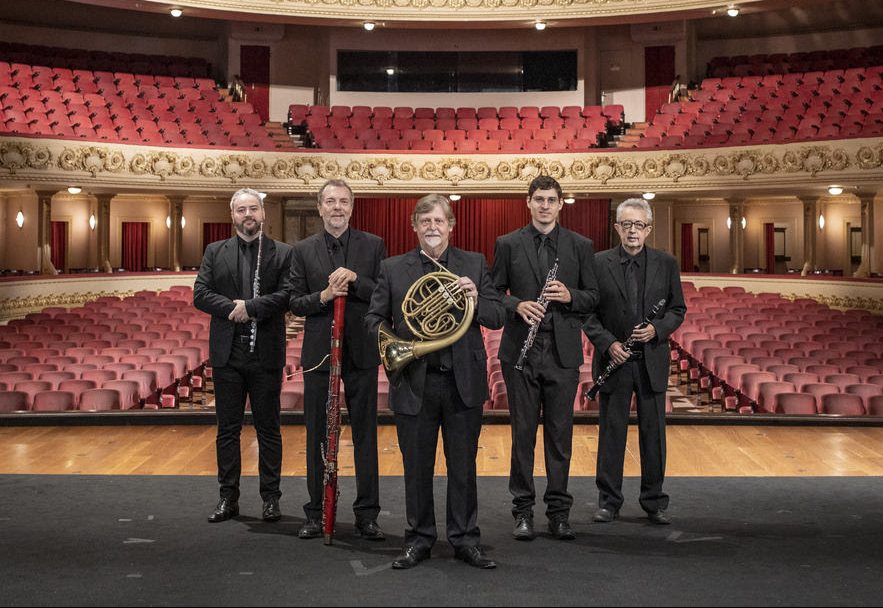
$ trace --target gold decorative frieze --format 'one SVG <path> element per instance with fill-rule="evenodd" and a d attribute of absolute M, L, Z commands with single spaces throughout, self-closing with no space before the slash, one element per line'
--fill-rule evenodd
<path fill-rule="evenodd" d="M 238 152 L 204 149 L 160 149 L 144 146 L 79 144 L 74 142 L 43 139 L 36 141 L 0 137 L 0 170 L 35 183 L 48 182 L 69 183 L 72 174 L 85 174 L 86 184 L 108 188 L 174 186 L 176 190 L 223 191 L 240 184 L 286 192 L 308 192 L 329 178 L 347 178 L 357 190 L 383 189 L 390 192 L 458 186 L 467 191 L 522 192 L 524 183 L 541 174 L 552 175 L 569 189 L 578 191 L 703 190 L 710 188 L 751 188 L 805 186 L 816 180 L 821 185 L 833 180 L 874 187 L 883 181 L 883 138 L 811 143 L 673 151 L 601 149 L 583 153 L 549 154 L 533 156 L 504 154 L 445 156 L 433 154 L 370 154 L 349 152 L 327 153 L 311 150 L 303 152 Z"/>

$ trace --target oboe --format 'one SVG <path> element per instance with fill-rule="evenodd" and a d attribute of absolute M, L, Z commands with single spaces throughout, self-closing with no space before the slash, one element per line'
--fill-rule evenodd
<path fill-rule="evenodd" d="M 258 250 L 253 285 L 253 298 L 260 296 L 260 270 L 262 254 L 262 237 L 263 223 L 261 223 L 259 227 L 258 236 Z M 251 320 L 249 352 L 253 353 L 255 349 L 257 333 L 257 317 Z"/>
<path fill-rule="evenodd" d="M 610 375 L 620 367 L 620 364 L 616 364 L 614 361 L 610 361 L 599 377 L 594 382 L 592 387 L 586 391 L 586 397 L 591 400 L 594 400 L 602 385 L 606 382 Z M 667 299 L 663 298 L 656 303 L 650 312 L 644 319 L 638 327 L 640 329 L 644 329 L 665 305 Z M 623 345 L 624 349 L 631 354 L 631 349 L 634 345 L 636 341 L 630 337 Z"/>
<path fill-rule="evenodd" d="M 345 314 L 346 296 L 337 296 L 334 300 L 334 309 L 330 355 L 329 386 L 326 407 L 326 439 L 323 452 L 324 473 L 323 480 L 323 499 L 322 522 L 325 545 L 332 545 L 336 516 L 336 511 L 339 494 L 338 483 L 338 454 L 341 425 L 340 402 L 340 391 L 342 356 L 342 345 Z"/>
<path fill-rule="evenodd" d="M 541 319 L 531 323 L 528 334 L 523 344 L 519 357 L 515 366 L 519 371 L 523 370 L 524 364 L 528 351 L 532 346 L 539 328 Z M 558 268 L 558 258 L 556 258 L 554 263 L 548 274 L 537 301 L 543 307 L 544 313 L 547 309 L 549 304 L 545 294 L 546 290 L 552 282 L 556 280 Z"/>

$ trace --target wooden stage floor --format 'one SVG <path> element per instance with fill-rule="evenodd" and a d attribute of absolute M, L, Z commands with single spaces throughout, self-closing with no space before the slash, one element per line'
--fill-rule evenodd
<path fill-rule="evenodd" d="M 820 427 L 672 425 L 667 428 L 668 451 L 667 476 L 753 476 L 883 476 L 883 427 Z M 0 474 L 181 475 L 215 475 L 214 425 L 161 426 L 0 427 Z M 486 425 L 481 434 L 478 461 L 479 476 L 508 476 L 511 432 L 509 425 Z M 575 425 L 571 476 L 594 476 L 597 447 L 597 425 Z M 305 428 L 299 425 L 284 425 L 283 430 L 284 476 L 305 476 Z M 402 467 L 394 426 L 379 426 L 380 475 L 402 475 Z M 257 444 L 252 426 L 244 428 L 242 437 L 243 475 L 257 475 Z M 626 476 L 640 475 L 636 427 L 630 426 L 625 469 Z M 352 446 L 348 427 L 343 432 L 340 460 L 342 475 L 353 475 Z M 536 476 L 544 475 L 541 429 L 537 441 Z M 444 474 L 444 462 L 439 441 L 438 474 Z"/>

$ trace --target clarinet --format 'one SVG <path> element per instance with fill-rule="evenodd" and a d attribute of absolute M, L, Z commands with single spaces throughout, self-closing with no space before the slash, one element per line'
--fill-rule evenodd
<path fill-rule="evenodd" d="M 593 386 L 584 393 L 588 399 L 594 400 L 601 386 L 606 382 L 610 375 L 620 367 L 620 365 L 610 361 L 599 377 L 594 382 Z M 666 299 L 664 298 L 656 303 L 650 312 L 644 319 L 638 327 L 644 329 L 666 304 Z M 631 354 L 631 349 L 634 345 L 636 341 L 630 337 L 623 345 L 625 350 Z"/>
<path fill-rule="evenodd" d="M 534 342 L 541 320 L 531 322 L 528 334 L 524 342 L 518 359 L 515 368 L 522 372 L 527 354 Z M 544 312 L 547 310 L 549 303 L 545 295 L 545 291 L 549 287 L 550 283 L 556 280 L 558 268 L 558 258 L 556 258 L 554 263 L 548 274 L 537 301 L 543 308 Z"/>
<path fill-rule="evenodd" d="M 260 270 L 262 254 L 262 237 L 263 223 L 261 223 L 259 228 L 258 237 L 259 243 L 253 285 L 253 298 L 260 296 Z M 257 329 L 258 322 L 256 317 L 251 320 L 249 352 L 253 353 L 256 345 Z"/>

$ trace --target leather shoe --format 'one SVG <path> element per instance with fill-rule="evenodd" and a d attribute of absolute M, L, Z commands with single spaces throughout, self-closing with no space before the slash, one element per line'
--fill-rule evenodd
<path fill-rule="evenodd" d="M 671 520 L 663 509 L 658 510 L 647 515 L 647 516 L 651 523 L 658 525 L 671 525 Z"/>
<path fill-rule="evenodd" d="M 362 520 L 356 522 L 355 527 L 356 533 L 367 540 L 377 541 L 381 541 L 385 540 L 385 535 L 376 520 Z"/>
<path fill-rule="evenodd" d="M 463 561 L 470 566 L 482 569 L 492 569 L 496 568 L 496 563 L 492 560 L 485 556 L 481 548 L 477 546 L 466 546 L 455 549 L 455 557 Z"/>
<path fill-rule="evenodd" d="M 520 514 L 516 516 L 515 526 L 512 534 L 516 540 L 527 541 L 532 541 L 535 537 L 535 533 L 533 523 L 533 518 L 528 514 Z"/>
<path fill-rule="evenodd" d="M 605 507 L 600 509 L 593 515 L 593 521 L 597 523 L 609 523 L 614 521 L 618 516 L 618 511 L 616 511 Z"/>
<path fill-rule="evenodd" d="M 238 502 L 228 498 L 221 498 L 218 503 L 214 511 L 208 518 L 208 523 L 216 523 L 228 520 L 239 515 L 239 509 Z"/>
<path fill-rule="evenodd" d="M 549 530 L 556 540 L 574 540 L 576 536 L 567 519 L 565 518 L 557 518 L 549 521 Z"/>
<path fill-rule="evenodd" d="M 320 521 L 314 519 L 308 518 L 305 524 L 301 528 L 297 536 L 302 539 L 311 539 L 323 537 L 323 529 Z"/>
<path fill-rule="evenodd" d="M 281 512 L 278 498 L 273 497 L 265 500 L 263 504 L 262 517 L 264 521 L 271 522 L 277 521 L 281 519 Z"/>
<path fill-rule="evenodd" d="M 392 563 L 392 569 L 409 569 L 414 567 L 422 561 L 429 559 L 431 553 L 429 549 L 419 549 L 412 545 L 408 545 L 403 548 L 403 552 Z"/>

